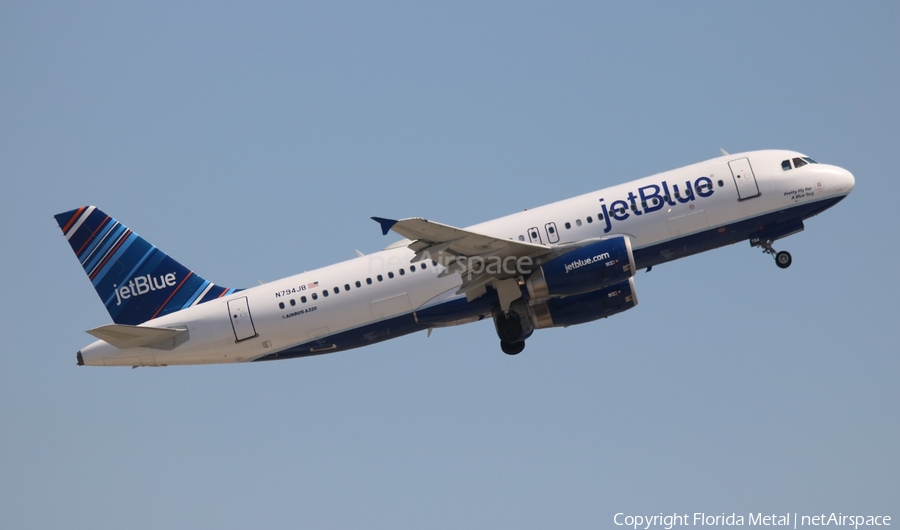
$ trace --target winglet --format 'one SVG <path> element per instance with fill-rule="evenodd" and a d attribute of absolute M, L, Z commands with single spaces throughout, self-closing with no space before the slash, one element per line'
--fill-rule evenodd
<path fill-rule="evenodd" d="M 371 217 L 371 219 L 377 222 L 381 225 L 381 230 L 382 228 L 383 235 L 387 235 L 391 228 L 399 221 L 395 220 L 377 217 Z"/>

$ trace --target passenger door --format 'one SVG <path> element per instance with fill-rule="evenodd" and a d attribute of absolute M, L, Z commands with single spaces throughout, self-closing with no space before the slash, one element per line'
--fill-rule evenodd
<path fill-rule="evenodd" d="M 756 197 L 760 195 L 757 183 L 748 158 L 744 158 L 728 162 L 737 188 L 739 201 Z"/>
<path fill-rule="evenodd" d="M 235 342 L 239 342 L 257 336 L 249 309 L 247 297 L 241 297 L 229 301 L 227 305 L 228 306 L 229 316 L 235 337 Z"/>

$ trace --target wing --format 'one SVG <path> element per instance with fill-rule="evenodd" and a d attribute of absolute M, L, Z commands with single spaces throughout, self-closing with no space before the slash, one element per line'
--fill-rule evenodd
<path fill-rule="evenodd" d="M 457 294 L 465 294 L 471 300 L 485 293 L 487 284 L 493 283 L 497 291 L 507 291 L 508 296 L 519 296 L 517 284 L 502 281 L 529 274 L 533 265 L 541 258 L 558 251 L 557 247 L 505 239 L 469 231 L 419 218 L 396 220 L 373 217 L 381 226 L 383 234 L 393 231 L 413 241 L 407 246 L 416 253 L 411 261 L 416 262 L 430 259 L 443 265 L 446 269 L 440 273 L 440 277 L 456 274 L 461 274 L 462 285 Z"/>

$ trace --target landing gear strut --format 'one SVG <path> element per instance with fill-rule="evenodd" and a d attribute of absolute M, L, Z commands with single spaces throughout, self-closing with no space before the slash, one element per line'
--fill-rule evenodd
<path fill-rule="evenodd" d="M 792 263 L 792 258 L 789 252 L 785 251 L 780 251 L 776 252 L 772 247 L 773 240 L 769 239 L 764 241 L 759 244 L 765 254 L 773 255 L 777 266 L 780 268 L 785 269 L 789 267 Z"/>

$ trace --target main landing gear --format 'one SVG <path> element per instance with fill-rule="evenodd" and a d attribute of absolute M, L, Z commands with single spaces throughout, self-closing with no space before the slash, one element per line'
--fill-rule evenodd
<path fill-rule="evenodd" d="M 792 258 L 789 252 L 785 251 L 780 251 L 776 252 L 772 247 L 773 240 L 766 240 L 760 243 L 760 246 L 765 254 L 773 255 L 777 266 L 782 269 L 788 268 L 792 263 Z"/>
<path fill-rule="evenodd" d="M 520 353 L 524 350 L 525 345 L 525 341 L 522 341 L 514 343 L 507 342 L 501 340 L 500 345 L 503 352 L 508 355 L 516 355 Z"/>
<path fill-rule="evenodd" d="M 525 340 L 533 333 L 533 324 L 527 314 L 527 309 L 523 302 L 518 309 L 521 313 L 514 310 L 499 312 L 495 313 L 494 318 L 496 330 L 500 341 L 501 350 L 508 355 L 516 355 L 522 352 L 525 347 Z M 526 316 L 523 319 L 522 313 Z"/>

